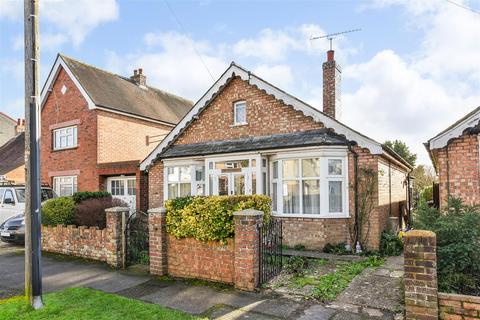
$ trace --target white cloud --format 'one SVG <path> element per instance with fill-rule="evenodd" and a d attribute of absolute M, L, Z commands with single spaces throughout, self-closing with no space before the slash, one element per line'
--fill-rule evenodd
<path fill-rule="evenodd" d="M 60 46 L 68 41 L 68 37 L 63 34 L 59 33 L 42 33 L 41 36 L 41 43 L 42 49 L 49 51 L 59 51 L 58 49 Z"/>
<path fill-rule="evenodd" d="M 284 90 L 288 90 L 288 89 L 294 82 L 294 77 L 291 70 L 290 66 L 286 65 L 278 65 L 270 66 L 265 64 L 261 64 L 255 68 L 253 72 L 260 77 L 266 80 L 276 86 Z"/>
<path fill-rule="evenodd" d="M 79 46 L 84 40 L 87 34 L 100 25 L 104 23 L 116 20 L 119 14 L 119 9 L 116 0 L 77 0 L 73 1 L 65 0 L 46 0 L 40 2 L 39 12 L 41 21 L 45 21 L 50 23 L 55 27 L 56 33 L 49 32 L 47 38 L 50 42 L 46 45 L 64 43 L 67 39 L 72 42 L 74 46 Z M 23 19 L 23 1 L 7 0 L 0 0 L 0 18 L 15 20 Z M 62 36 L 65 40 L 61 40 Z"/>

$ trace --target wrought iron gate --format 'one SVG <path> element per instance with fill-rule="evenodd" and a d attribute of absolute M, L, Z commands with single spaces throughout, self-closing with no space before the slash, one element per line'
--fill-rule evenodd
<path fill-rule="evenodd" d="M 260 234 L 259 246 L 260 254 L 259 269 L 260 279 L 260 284 L 265 283 L 278 274 L 279 274 L 282 268 L 282 221 L 278 219 L 272 219 L 267 223 L 262 224 L 259 228 Z"/>
<path fill-rule="evenodd" d="M 129 216 L 126 223 L 125 233 L 126 253 L 125 261 L 127 266 L 134 264 L 149 264 L 149 244 L 148 221 L 148 214 L 141 211 L 136 211 Z"/>

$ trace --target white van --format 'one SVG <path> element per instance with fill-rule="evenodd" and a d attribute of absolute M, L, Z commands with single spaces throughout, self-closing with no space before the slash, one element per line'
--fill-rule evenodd
<path fill-rule="evenodd" d="M 25 208 L 25 185 L 14 185 L 4 186 L 0 185 L 0 225 L 9 218 L 20 214 L 24 214 Z M 41 187 L 41 201 L 43 202 L 56 196 L 52 189 L 47 187 Z"/>

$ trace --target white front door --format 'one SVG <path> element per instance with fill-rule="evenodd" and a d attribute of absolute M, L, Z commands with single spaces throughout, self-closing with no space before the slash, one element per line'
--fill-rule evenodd
<path fill-rule="evenodd" d="M 246 195 L 246 179 L 247 173 L 223 173 L 218 175 L 216 187 L 217 187 L 217 195 Z"/>
<path fill-rule="evenodd" d="M 136 210 L 136 176 L 120 176 L 118 177 L 112 177 L 107 179 L 107 191 L 111 193 L 113 197 L 121 200 L 128 204 L 131 210 Z"/>

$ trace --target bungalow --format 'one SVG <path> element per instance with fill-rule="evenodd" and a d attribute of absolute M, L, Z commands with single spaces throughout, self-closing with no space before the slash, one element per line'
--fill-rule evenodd
<path fill-rule="evenodd" d="M 146 195 L 148 179 L 138 168 L 139 164 L 191 108 L 192 103 L 185 99 L 147 85 L 143 69 L 135 70 L 131 77 L 125 77 L 108 72 L 59 54 L 56 59 L 41 93 L 41 170 L 42 182 L 52 186 L 59 196 L 68 196 L 77 191 L 88 191 L 107 190 L 115 197 L 124 200 L 133 208 L 146 210 L 148 206 Z"/>
<path fill-rule="evenodd" d="M 368 222 L 368 248 L 378 249 L 381 232 L 388 227 L 390 218 L 403 215 L 406 207 L 408 175 L 412 168 L 405 160 L 385 146 L 345 125 L 336 119 L 340 111 L 339 101 L 340 69 L 334 58 L 334 51 L 328 51 L 327 60 L 323 65 L 324 86 L 323 112 L 294 97 L 234 63 L 230 66 L 164 139 L 140 165 L 141 170 L 147 170 L 149 179 L 149 208 L 161 207 L 166 199 L 190 195 L 219 195 L 264 194 L 271 196 L 273 215 L 283 221 L 283 241 L 287 246 L 303 245 L 310 249 L 321 249 L 328 243 L 351 243 L 349 228 L 352 220 L 360 211 L 361 200 L 355 187 L 360 167 L 368 167 L 376 174 L 372 197 L 373 209 Z"/>
<path fill-rule="evenodd" d="M 480 107 L 477 108 L 429 140 L 425 145 L 439 179 L 439 195 L 438 204 L 441 208 L 446 205 L 447 201 L 450 196 L 462 199 L 465 204 L 472 205 L 480 205 L 480 151 L 479 147 L 480 139 Z"/>

